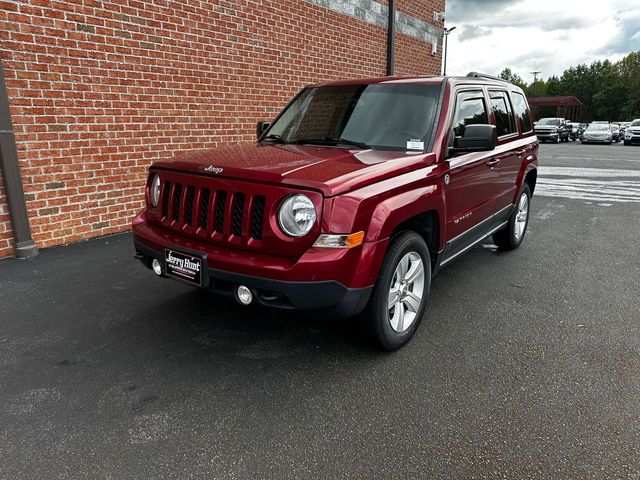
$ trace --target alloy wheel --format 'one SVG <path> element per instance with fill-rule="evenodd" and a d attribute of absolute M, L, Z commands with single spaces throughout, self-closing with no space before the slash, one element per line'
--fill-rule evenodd
<path fill-rule="evenodd" d="M 409 329 L 414 322 L 423 300 L 425 280 L 425 270 L 422 258 L 417 252 L 411 251 L 402 257 L 397 265 L 389 287 L 388 300 L 388 317 L 390 325 L 394 331 L 401 333 Z"/>
<path fill-rule="evenodd" d="M 521 241 L 520 240 L 524 234 L 528 219 L 529 201 L 527 193 L 523 193 L 520 198 L 518 203 L 515 223 L 514 234 L 517 241 Z"/>

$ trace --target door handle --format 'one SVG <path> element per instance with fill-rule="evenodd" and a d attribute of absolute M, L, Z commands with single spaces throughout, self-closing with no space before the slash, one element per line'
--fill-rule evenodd
<path fill-rule="evenodd" d="M 493 159 L 495 160 L 490 160 L 486 162 L 486 165 L 492 168 L 501 162 L 500 161 L 499 159 Z"/>

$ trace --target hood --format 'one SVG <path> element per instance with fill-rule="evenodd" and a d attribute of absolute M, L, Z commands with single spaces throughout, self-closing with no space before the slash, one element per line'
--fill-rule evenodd
<path fill-rule="evenodd" d="M 611 136 L 611 132 L 605 131 L 585 131 L 584 134 L 585 136 L 594 137 L 606 137 Z"/>
<path fill-rule="evenodd" d="M 178 171 L 206 175 L 310 188 L 322 191 L 327 196 L 332 196 L 435 163 L 437 157 L 432 153 L 427 154 L 399 151 L 363 150 L 321 146 L 268 144 L 257 144 L 251 143 L 192 152 L 179 155 L 170 160 L 156 161 L 152 168 Z"/>

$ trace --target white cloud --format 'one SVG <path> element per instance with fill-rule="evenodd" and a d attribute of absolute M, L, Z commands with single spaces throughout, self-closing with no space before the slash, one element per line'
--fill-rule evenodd
<path fill-rule="evenodd" d="M 640 50 L 640 2 L 605 0 L 447 0 L 447 27 L 458 27 L 449 36 L 447 73 L 455 75 L 464 75 L 470 71 L 480 71 L 491 74 L 498 74 L 504 67 L 509 67 L 527 81 L 532 81 L 531 71 L 542 71 L 541 77 L 546 78 L 552 75 L 561 75 L 565 69 L 579 64 L 608 59 L 615 62 L 632 51 Z M 633 7 L 627 7 L 632 3 L 639 3 Z"/>

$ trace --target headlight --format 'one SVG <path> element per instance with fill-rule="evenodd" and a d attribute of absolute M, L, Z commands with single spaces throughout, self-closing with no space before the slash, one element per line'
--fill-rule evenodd
<path fill-rule="evenodd" d="M 278 215 L 279 225 L 283 232 L 289 236 L 294 237 L 300 237 L 306 235 L 312 228 L 316 220 L 316 212 L 315 207 L 311 200 L 306 196 L 301 194 L 297 194 L 289 197 L 282 203 Z"/>
<path fill-rule="evenodd" d="M 153 207 L 157 207 L 160 197 L 160 178 L 158 174 L 154 174 L 151 184 L 150 191 L 150 202 Z"/>

